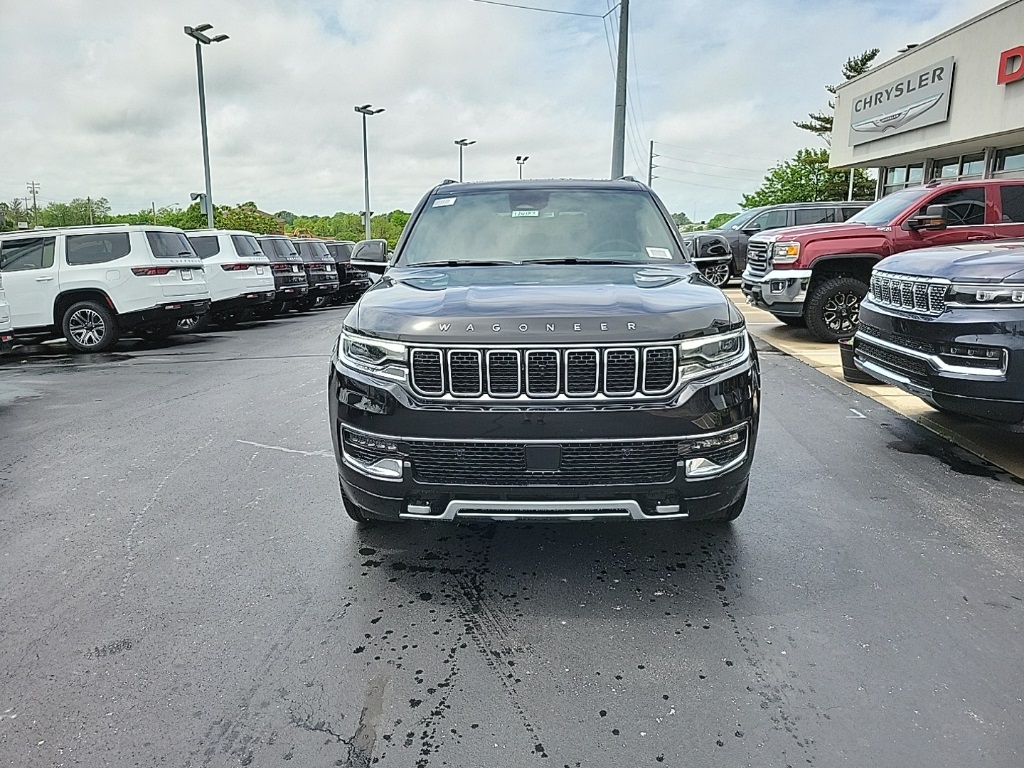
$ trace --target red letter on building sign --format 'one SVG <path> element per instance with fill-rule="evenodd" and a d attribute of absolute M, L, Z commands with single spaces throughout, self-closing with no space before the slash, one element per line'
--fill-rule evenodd
<path fill-rule="evenodd" d="M 999 70 L 997 83 L 1002 85 L 1019 80 L 1024 79 L 1024 46 L 1019 46 L 1003 52 L 1000 56 Z"/>

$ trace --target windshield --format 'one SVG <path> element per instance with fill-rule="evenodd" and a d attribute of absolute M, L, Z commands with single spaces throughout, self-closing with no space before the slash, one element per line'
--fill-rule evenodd
<path fill-rule="evenodd" d="M 462 195 L 432 198 L 415 222 L 399 260 L 402 265 L 457 263 L 464 264 L 504 262 L 516 264 L 543 261 L 575 261 L 640 264 L 681 263 L 683 259 L 669 225 L 649 194 L 638 190 L 530 190 L 476 192 Z"/>
<path fill-rule="evenodd" d="M 730 219 L 720 226 L 720 230 L 738 230 L 757 214 L 763 210 L 763 208 L 755 208 L 741 213 Z"/>
<path fill-rule="evenodd" d="M 921 187 L 897 191 L 879 200 L 848 219 L 846 223 L 861 223 L 873 226 L 882 226 L 891 224 L 894 218 L 921 198 L 929 194 L 931 190 Z"/>

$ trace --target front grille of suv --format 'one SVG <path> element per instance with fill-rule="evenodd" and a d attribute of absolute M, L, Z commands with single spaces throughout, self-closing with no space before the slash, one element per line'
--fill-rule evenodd
<path fill-rule="evenodd" d="M 870 285 L 870 294 L 873 301 L 879 305 L 914 313 L 932 316 L 937 316 L 946 310 L 946 296 L 950 282 L 938 279 L 907 276 L 875 270 L 872 275 Z"/>
<path fill-rule="evenodd" d="M 771 260 L 769 254 L 769 243 L 760 241 L 752 240 L 748 242 L 747 257 L 747 266 L 751 274 L 759 276 L 763 276 L 769 272 L 771 268 Z"/>
<path fill-rule="evenodd" d="M 511 348 L 489 349 L 457 348 L 416 348 L 411 351 L 412 385 L 419 394 L 430 397 L 509 399 L 523 397 L 532 399 L 604 397 L 609 398 L 625 398 L 660 395 L 672 390 L 676 383 L 676 347 L 662 345 L 649 347 L 581 348 Z"/>

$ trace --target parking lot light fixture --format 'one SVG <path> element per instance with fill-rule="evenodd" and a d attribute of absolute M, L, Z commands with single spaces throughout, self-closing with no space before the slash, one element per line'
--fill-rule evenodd
<path fill-rule="evenodd" d="M 517 156 L 516 161 L 519 166 L 519 179 L 522 180 L 523 176 L 523 166 L 530 156 Z"/>
<path fill-rule="evenodd" d="M 457 140 L 454 143 L 459 146 L 459 181 L 463 182 L 463 152 L 464 148 L 477 142 L 474 140 L 470 140 L 464 138 Z"/>
<path fill-rule="evenodd" d="M 205 33 L 212 29 L 212 24 L 200 24 L 195 27 L 185 26 L 184 30 L 185 34 L 195 40 L 201 125 L 204 165 L 207 217 L 209 228 L 214 228 L 214 222 L 207 124 L 203 67 L 202 60 L 202 46 L 224 41 L 230 38 L 227 34 L 222 34 L 211 37 Z"/>
<path fill-rule="evenodd" d="M 384 112 L 384 108 L 374 109 L 371 104 L 356 105 L 353 110 L 362 115 L 363 158 L 364 160 L 364 206 L 365 240 L 371 239 L 370 222 L 369 176 L 368 167 L 367 128 L 366 119 L 368 115 L 374 115 Z"/>

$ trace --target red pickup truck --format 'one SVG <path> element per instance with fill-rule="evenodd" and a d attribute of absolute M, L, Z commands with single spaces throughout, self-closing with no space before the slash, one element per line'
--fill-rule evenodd
<path fill-rule="evenodd" d="M 817 340 L 834 341 L 852 336 L 857 328 L 860 302 L 867 292 L 873 265 L 891 255 L 913 249 L 995 239 L 1024 237 L 1024 178 L 936 183 L 897 191 L 871 205 L 842 224 L 824 224 L 775 230 L 749 239 L 747 265 L 742 277 L 742 289 L 749 303 L 771 313 L 784 322 L 796 326 L 806 326 Z"/>

